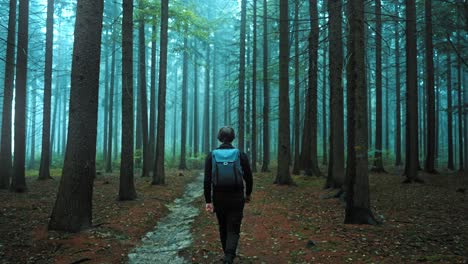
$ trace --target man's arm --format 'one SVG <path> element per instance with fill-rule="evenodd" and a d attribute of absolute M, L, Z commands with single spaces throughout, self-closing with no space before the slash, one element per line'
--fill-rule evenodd
<path fill-rule="evenodd" d="M 245 181 L 246 185 L 246 196 L 248 197 L 251 195 L 253 187 L 253 178 L 251 169 L 248 157 L 245 153 L 242 152 L 241 155 L 241 166 L 243 170 L 243 177 Z"/>
<path fill-rule="evenodd" d="M 212 153 L 210 152 L 207 156 L 205 160 L 204 180 L 204 192 L 205 200 L 207 204 L 212 202 L 211 198 L 212 184 L 212 177 L 211 172 L 212 174 Z"/>

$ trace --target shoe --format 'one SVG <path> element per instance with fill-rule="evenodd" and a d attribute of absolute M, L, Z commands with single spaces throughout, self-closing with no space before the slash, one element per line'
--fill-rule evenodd
<path fill-rule="evenodd" d="M 232 264 L 233 262 L 233 257 L 231 256 L 225 256 L 223 260 L 223 264 Z"/>

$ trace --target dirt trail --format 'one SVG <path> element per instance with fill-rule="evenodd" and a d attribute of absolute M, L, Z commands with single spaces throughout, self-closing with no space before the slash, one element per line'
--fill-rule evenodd
<path fill-rule="evenodd" d="M 199 209 L 192 205 L 196 198 L 200 197 L 203 192 L 203 175 L 199 174 L 194 181 L 188 184 L 182 197 L 178 198 L 168 206 L 170 213 L 160 221 L 153 231 L 148 232 L 142 239 L 141 244 L 129 253 L 128 257 L 131 264 L 162 263 L 174 264 L 185 263 L 191 263 L 178 255 L 179 251 L 188 248 L 192 243 L 192 234 L 191 230 L 194 219 L 199 213 Z"/>

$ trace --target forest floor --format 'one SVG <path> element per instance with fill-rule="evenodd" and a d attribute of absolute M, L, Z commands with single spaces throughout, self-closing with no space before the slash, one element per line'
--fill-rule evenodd
<path fill-rule="evenodd" d="M 141 237 L 155 226 L 160 218 L 166 215 L 169 211 L 165 205 L 170 203 L 176 198 L 182 195 L 185 185 L 193 179 L 192 173 L 188 172 L 184 175 L 175 170 L 168 170 L 166 177 L 167 186 L 150 186 L 150 178 L 141 178 L 135 174 L 135 184 L 138 197 L 135 201 L 119 202 L 117 198 L 119 186 L 119 179 L 117 174 L 110 174 L 98 175 L 94 183 L 93 208 L 93 228 L 74 234 L 69 234 L 47 230 L 47 224 L 55 200 L 59 182 L 60 170 L 52 172 L 54 180 L 44 181 L 36 181 L 37 172 L 28 172 L 32 175 L 27 178 L 28 193 L 17 193 L 1 190 L 0 195 L 0 263 L 55 263 L 59 264 L 72 263 L 125 263 L 127 259 L 127 254 L 141 242 Z"/>
<path fill-rule="evenodd" d="M 343 203 L 337 199 L 323 199 L 334 192 L 323 189 L 324 179 L 316 177 L 293 176 L 297 186 L 278 186 L 272 184 L 274 173 L 259 173 L 254 175 L 254 190 L 251 202 L 245 207 L 239 251 L 240 255 L 235 263 L 414 263 L 418 262 L 441 263 L 468 263 L 468 207 L 467 196 L 468 178 L 460 173 L 445 173 L 437 175 L 420 174 L 426 184 L 401 184 L 400 172 L 386 174 L 370 174 L 371 202 L 373 211 L 382 224 L 375 226 L 343 224 L 344 214 Z M 181 173 L 171 169 L 167 176 L 167 186 L 151 186 L 148 180 L 135 176 L 138 200 L 129 202 L 117 202 L 118 178 L 115 174 L 99 175 L 94 184 L 94 227 L 78 234 L 68 234 L 47 230 L 47 222 L 54 202 L 59 180 L 57 175 L 50 181 L 38 181 L 32 176 L 27 178 L 29 192 L 20 194 L 0 190 L 0 263 L 126 263 L 130 251 L 141 244 L 141 238 L 155 227 L 160 219 L 168 213 L 167 205 L 183 194 L 184 188 L 198 171 Z M 194 263 L 217 263 L 222 257 L 215 216 L 204 212 L 204 202 L 201 196 L 193 204 L 201 210 L 192 227 L 194 244 L 179 254 Z"/>
<path fill-rule="evenodd" d="M 468 202 L 467 196 L 468 178 L 460 173 L 434 175 L 420 174 L 426 184 L 401 184 L 403 178 L 393 172 L 388 174 L 370 174 L 371 204 L 376 217 L 383 223 L 376 226 L 343 224 L 344 214 L 344 204 L 337 199 L 323 199 L 333 193 L 322 188 L 325 182 L 324 178 L 300 176 L 293 176 L 297 186 L 279 186 L 272 184 L 274 173 L 259 173 L 254 175 L 254 190 L 251 203 L 246 204 L 238 251 L 239 257 L 235 263 L 414 263 L 418 262 L 441 263 L 468 263 Z M 218 263 L 223 256 L 218 236 L 215 214 L 201 213 L 196 219 L 193 227 L 194 245 L 181 254 L 194 263 Z M 198 201 L 200 207 L 204 206 L 204 201 L 201 197 Z"/>

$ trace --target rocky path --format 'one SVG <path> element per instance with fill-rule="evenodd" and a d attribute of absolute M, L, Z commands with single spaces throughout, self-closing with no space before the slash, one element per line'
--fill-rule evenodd
<path fill-rule="evenodd" d="M 192 242 L 191 228 L 195 218 L 199 213 L 199 209 L 191 205 L 195 199 L 202 195 L 203 191 L 203 175 L 199 174 L 194 181 L 187 185 L 186 189 L 182 197 L 178 198 L 168 205 L 170 213 L 160 221 L 153 231 L 148 232 L 142 239 L 142 243 L 128 254 L 129 263 L 134 264 L 165 263 L 170 264 L 191 263 L 178 255 L 178 252 L 190 246 Z"/>

